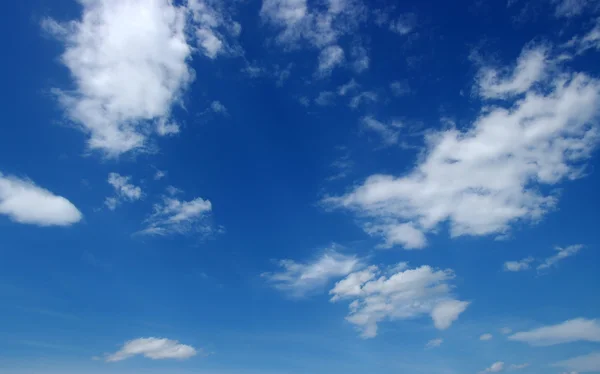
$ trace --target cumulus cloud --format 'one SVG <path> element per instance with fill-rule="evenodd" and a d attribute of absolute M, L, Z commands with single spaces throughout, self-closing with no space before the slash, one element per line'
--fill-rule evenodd
<path fill-rule="evenodd" d="M 79 125 L 88 136 L 88 147 L 93 150 L 99 150 L 110 156 L 117 156 L 128 151 L 146 149 L 149 136 L 153 133 L 164 136 L 179 132 L 179 127 L 171 118 L 171 107 L 180 100 L 182 94 L 192 80 L 194 75 L 188 63 L 194 49 L 187 40 L 187 27 L 198 28 L 196 38 L 207 56 L 214 57 L 221 47 L 212 30 L 221 25 L 218 12 L 199 0 L 190 0 L 180 5 L 164 0 L 101 0 L 81 2 L 83 12 L 80 19 L 62 24 L 48 18 L 41 25 L 64 43 L 65 50 L 60 60 L 69 70 L 76 86 L 73 91 L 55 90 L 70 120 Z"/>
<path fill-rule="evenodd" d="M 131 177 L 129 176 L 122 176 L 114 172 L 109 174 L 108 178 L 108 182 L 113 188 L 115 192 L 115 196 L 106 198 L 105 205 L 111 210 L 115 210 L 118 205 L 123 201 L 135 201 L 142 198 L 142 192 L 141 188 L 130 183 Z"/>
<path fill-rule="evenodd" d="M 585 355 L 583 355 L 572 358 L 554 363 L 552 366 L 562 368 L 571 371 L 570 373 L 564 373 L 566 374 L 591 373 L 596 373 L 600 371 L 600 352 L 596 352 Z"/>
<path fill-rule="evenodd" d="M 482 341 L 488 341 L 492 339 L 493 337 L 493 335 L 489 333 L 484 333 L 486 334 L 482 334 L 479 339 Z"/>
<path fill-rule="evenodd" d="M 106 362 L 114 362 L 121 361 L 139 355 L 155 360 L 162 359 L 176 359 L 181 360 L 190 358 L 197 355 L 197 350 L 192 346 L 181 344 L 178 341 L 161 338 L 155 338 L 141 338 L 129 341 L 124 344 L 120 350 L 112 354 L 106 356 Z"/>
<path fill-rule="evenodd" d="M 171 196 L 163 196 L 162 201 L 154 205 L 153 212 L 145 221 L 146 227 L 138 234 L 151 235 L 155 235 L 186 234 L 194 232 L 206 235 L 212 234 L 213 230 L 212 226 L 208 221 L 208 217 L 212 209 L 212 205 L 210 201 L 202 198 L 196 198 L 189 201 L 181 200 L 173 196 L 181 191 L 169 185 L 168 191 Z"/>
<path fill-rule="evenodd" d="M 82 219 L 82 214 L 70 201 L 63 197 L 58 196 L 47 190 L 36 185 L 33 181 L 26 179 L 22 179 L 0 173 L 0 214 L 8 216 L 12 221 L 24 224 L 31 224 L 41 226 L 68 226 L 78 222 Z"/>
<path fill-rule="evenodd" d="M 326 76 L 330 75 L 332 71 L 335 67 L 339 66 L 343 63 L 344 59 L 344 51 L 340 46 L 336 45 L 332 45 L 327 47 L 323 49 L 319 55 L 319 59 L 318 63 L 317 74 L 320 76 Z"/>
<path fill-rule="evenodd" d="M 382 174 L 373 175 L 344 195 L 327 197 L 322 201 L 326 206 L 351 210 L 363 218 L 367 232 L 383 235 L 388 242 L 386 235 L 395 226 L 410 224 L 423 234 L 438 230 L 441 223 L 448 223 L 452 237 L 493 235 L 504 236 L 509 232 L 512 225 L 518 222 L 536 222 L 557 205 L 558 198 L 550 189 L 557 183 L 582 177 L 581 171 L 598 142 L 598 119 L 600 112 L 600 81 L 581 73 L 564 73 L 543 81 L 542 87 L 534 86 L 531 78 L 514 78 L 523 76 L 520 63 L 507 80 L 499 80 L 487 85 L 482 98 L 513 95 L 514 101 L 496 100 L 485 105 L 472 125 L 464 129 L 451 128 L 431 132 L 426 137 L 426 146 L 414 167 L 399 176 Z"/>
<path fill-rule="evenodd" d="M 429 349 L 438 347 L 443 343 L 443 339 L 441 338 L 435 338 L 437 339 L 433 339 L 428 342 L 427 341 L 426 348 Z"/>
<path fill-rule="evenodd" d="M 479 373 L 495 373 L 503 371 L 505 366 L 504 362 L 499 362 L 501 361 L 493 363 L 490 367 L 489 367 Z"/>
<path fill-rule="evenodd" d="M 345 276 L 362 266 L 360 259 L 352 255 L 347 255 L 340 253 L 334 247 L 326 250 L 322 255 L 307 263 L 301 263 L 291 260 L 282 260 L 278 263 L 282 270 L 278 272 L 265 273 L 261 274 L 276 288 L 287 293 L 293 297 L 303 297 L 310 293 L 324 288 L 328 283 L 334 279 Z"/>
<path fill-rule="evenodd" d="M 527 343 L 533 346 L 548 346 L 579 341 L 600 342 L 600 323 L 596 320 L 592 320 L 581 318 L 577 318 L 555 325 L 541 327 L 533 330 L 523 332 L 519 332 L 509 336 L 509 340 L 519 341 Z"/>
<path fill-rule="evenodd" d="M 377 335 L 378 324 L 386 320 L 399 320 L 410 319 L 425 315 L 430 315 L 437 329 L 447 329 L 467 307 L 469 303 L 452 299 L 450 282 L 454 275 L 451 270 L 436 270 L 428 266 L 423 266 L 413 269 L 407 268 L 407 263 L 402 263 L 394 268 L 383 270 L 376 266 L 371 266 L 365 269 L 351 273 L 345 278 L 337 283 L 330 293 L 332 303 L 344 300 L 350 301 L 349 307 L 350 311 L 346 319 L 359 330 L 363 338 L 372 338 Z"/>
<path fill-rule="evenodd" d="M 557 266 L 557 263 L 569 257 L 576 255 L 584 246 L 580 244 L 575 245 L 571 245 L 563 248 L 561 247 L 557 247 L 554 249 L 558 252 L 556 255 L 546 258 L 543 263 L 536 267 L 538 271 L 548 269 L 552 267 Z"/>
<path fill-rule="evenodd" d="M 528 257 L 518 261 L 508 261 L 504 263 L 504 271 L 513 272 L 517 272 L 526 270 L 530 269 L 530 264 L 534 261 L 533 257 Z"/>

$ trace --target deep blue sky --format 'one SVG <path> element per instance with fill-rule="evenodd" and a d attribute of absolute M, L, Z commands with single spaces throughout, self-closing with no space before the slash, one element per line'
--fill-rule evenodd
<path fill-rule="evenodd" d="M 598 227 L 600 80 L 597 64 L 600 49 L 599 2 L 591 0 L 417 2 L 280 0 L 211 1 L 121 0 L 34 0 L 6 3 L 0 38 L 7 52 L 0 62 L 4 90 L 0 159 L 0 374 L 130 374 L 471 373 L 512 371 L 540 373 L 600 372 L 600 325 Z M 356 294 L 339 291 L 338 284 L 362 272 L 373 276 L 358 283 Z M 106 133 L 139 137 L 142 141 L 124 146 Z M 177 130 L 161 130 L 160 124 L 175 124 Z"/>

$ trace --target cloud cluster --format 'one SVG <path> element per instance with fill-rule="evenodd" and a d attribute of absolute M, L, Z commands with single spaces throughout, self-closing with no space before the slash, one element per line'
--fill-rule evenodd
<path fill-rule="evenodd" d="M 569 257 L 576 255 L 585 246 L 579 244 L 563 247 L 555 247 L 557 254 L 540 261 L 542 262 L 535 268 L 539 271 L 547 270 L 558 265 L 559 262 Z M 504 271 L 515 272 L 528 270 L 531 268 L 531 264 L 536 260 L 531 256 L 518 261 L 508 261 L 504 263 Z"/>
<path fill-rule="evenodd" d="M 263 0 L 261 10 L 261 18 L 268 24 L 278 29 L 278 34 L 276 38 L 277 43 L 287 48 L 295 48 L 304 44 L 320 50 L 319 60 L 317 75 L 322 77 L 329 75 L 334 68 L 342 64 L 345 54 L 338 42 L 339 38 L 354 31 L 365 18 L 365 8 L 360 0 L 327 0 L 323 6 L 311 4 L 306 0 Z M 369 64 L 365 48 L 359 45 L 354 48 L 352 53 L 355 58 L 355 70 L 360 71 L 364 70 Z"/>
<path fill-rule="evenodd" d="M 332 280 L 345 276 L 360 267 L 363 267 L 361 262 L 356 256 L 340 254 L 334 247 L 325 251 L 322 255 L 310 262 L 304 263 L 299 263 L 292 260 L 282 260 L 278 262 L 283 271 L 270 273 L 263 273 L 262 276 L 272 283 L 275 288 L 287 292 L 293 297 L 302 297 L 312 292 L 322 289 Z"/>
<path fill-rule="evenodd" d="M 212 210 L 212 205 L 210 201 L 200 198 L 196 198 L 189 201 L 180 200 L 172 195 L 170 196 L 163 196 L 162 201 L 153 205 L 153 212 L 145 221 L 146 227 L 138 233 L 146 235 L 158 235 L 162 236 L 172 234 L 187 234 L 193 232 L 209 235 L 213 232 L 213 228 L 207 220 L 209 214 Z"/>
<path fill-rule="evenodd" d="M 121 361 L 139 355 L 155 360 L 164 359 L 187 359 L 197 355 L 196 349 L 192 346 L 181 344 L 177 341 L 161 338 L 155 338 L 141 338 L 129 341 L 124 344 L 120 350 L 106 357 L 106 362 L 114 362 Z"/>
<path fill-rule="evenodd" d="M 598 117 L 600 113 L 600 81 L 581 73 L 566 73 L 554 75 L 554 79 L 540 81 L 545 66 L 554 63 L 544 59 L 546 47 L 530 48 L 524 51 L 512 73 L 496 74 L 485 68 L 484 79 L 480 80 L 482 99 L 493 98 L 483 109 L 472 125 L 463 130 L 453 128 L 430 132 L 426 137 L 426 147 L 416 165 L 401 176 L 374 174 L 345 195 L 327 197 L 322 201 L 326 206 L 351 210 L 365 219 L 365 229 L 370 233 L 382 235 L 388 246 L 411 243 L 417 231 L 423 234 L 437 230 L 441 223 L 449 223 L 451 237 L 467 235 L 506 235 L 516 222 L 535 222 L 556 206 L 558 198 L 549 188 L 563 181 L 580 177 L 583 166 L 598 143 Z"/>
<path fill-rule="evenodd" d="M 112 158 L 128 151 L 147 149 L 149 136 L 153 133 L 163 136 L 178 133 L 180 128 L 171 117 L 171 109 L 181 98 L 183 92 L 195 77 L 188 63 L 195 48 L 190 44 L 196 41 L 206 56 L 213 58 L 225 48 L 225 43 L 217 29 L 222 28 L 230 29 L 231 33 L 239 32 L 239 24 L 235 24 L 215 5 L 220 2 L 199 0 L 190 0 L 178 5 L 166 0 L 101 0 L 81 2 L 83 11 L 80 19 L 65 23 L 47 19 L 41 25 L 64 43 L 65 50 L 61 58 L 62 63 L 70 70 L 75 88 L 69 91 L 55 90 L 69 118 L 89 136 L 88 145 L 91 150 L 100 150 Z M 196 30 L 195 38 L 191 39 L 186 31 L 189 27 Z"/>
<path fill-rule="evenodd" d="M 80 221 L 83 217 L 81 213 L 70 201 L 63 197 L 58 196 L 47 190 L 38 186 L 30 180 L 26 179 L 22 179 L 0 173 L 0 214 L 8 216 L 12 220 L 19 223 L 36 225 L 41 226 L 68 226 Z"/>
<path fill-rule="evenodd" d="M 131 177 L 127 176 L 122 176 L 114 172 L 109 174 L 108 179 L 108 183 L 114 188 L 115 196 L 105 198 L 105 205 L 111 210 L 115 210 L 118 205 L 123 201 L 136 201 L 143 197 L 141 188 L 130 183 Z"/>
<path fill-rule="evenodd" d="M 443 330 L 448 328 L 468 306 L 469 302 L 459 301 L 452 297 L 450 282 L 455 276 L 451 270 L 436 270 L 428 266 L 423 266 L 410 270 L 405 263 L 383 272 L 376 265 L 352 273 L 342 280 L 338 282 L 330 292 L 332 302 L 343 300 L 350 300 L 350 312 L 346 319 L 356 327 L 364 338 L 376 337 L 379 323 L 386 320 L 398 320 L 409 319 L 424 315 L 430 315 L 436 328 Z"/>

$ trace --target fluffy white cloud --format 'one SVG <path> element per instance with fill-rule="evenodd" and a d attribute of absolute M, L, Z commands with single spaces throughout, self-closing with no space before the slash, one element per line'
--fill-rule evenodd
<path fill-rule="evenodd" d="M 199 48 L 206 57 L 213 59 L 221 54 L 232 55 L 239 55 L 241 52 L 241 48 L 235 40 L 241 33 L 241 25 L 232 19 L 228 12 L 225 9 L 227 2 L 223 1 L 199 0 L 187 0 L 187 7 L 191 15 L 191 25 L 195 30 L 196 41 Z"/>
<path fill-rule="evenodd" d="M 58 196 L 47 190 L 38 186 L 30 180 L 26 179 L 22 179 L 12 176 L 4 175 L 0 172 L 0 214 L 8 216 L 12 220 L 19 223 L 43 226 L 68 226 L 78 222 L 82 219 L 82 214 L 70 201 L 63 197 Z"/>
<path fill-rule="evenodd" d="M 438 347 L 443 343 L 443 339 L 441 338 L 435 338 L 437 339 L 433 339 L 428 342 L 427 341 L 426 348 L 429 349 Z"/>
<path fill-rule="evenodd" d="M 534 261 L 533 257 L 528 257 L 518 261 L 508 261 L 504 263 L 504 271 L 515 272 L 523 271 L 526 270 L 530 269 L 530 264 Z"/>
<path fill-rule="evenodd" d="M 518 59 L 516 66 L 513 70 L 507 68 L 500 71 L 490 67 L 483 67 L 479 73 L 478 83 L 481 96 L 485 98 L 508 98 L 516 94 L 522 94 L 529 90 L 533 85 L 545 77 L 545 73 L 549 66 L 549 52 L 547 48 L 543 47 L 536 47 L 524 49 Z"/>
<path fill-rule="evenodd" d="M 370 116 L 366 116 L 361 119 L 364 129 L 370 131 L 375 132 L 380 137 L 383 144 L 387 146 L 393 145 L 398 143 L 399 137 L 399 130 L 402 126 L 402 123 L 394 121 L 388 124 L 383 123 Z"/>
<path fill-rule="evenodd" d="M 118 352 L 106 356 L 106 362 L 115 362 L 124 360 L 137 355 L 141 355 L 154 360 L 161 359 L 187 359 L 197 355 L 196 349 L 192 346 L 181 344 L 177 341 L 161 338 L 140 338 L 126 342 Z"/>
<path fill-rule="evenodd" d="M 493 363 L 490 367 L 489 367 L 479 373 L 495 373 L 500 372 L 504 370 L 504 362 L 499 362 L 501 361 Z"/>
<path fill-rule="evenodd" d="M 360 45 L 354 45 L 351 50 L 351 55 L 353 60 L 352 62 L 352 66 L 355 72 L 361 73 L 369 68 L 370 64 L 370 59 L 368 55 L 368 50 L 364 46 Z"/>
<path fill-rule="evenodd" d="M 344 51 L 340 46 L 336 45 L 332 45 L 327 47 L 323 49 L 319 55 L 319 59 L 318 63 L 317 74 L 320 76 L 326 76 L 330 74 L 334 68 L 342 64 L 344 60 Z"/>
<path fill-rule="evenodd" d="M 492 339 L 493 339 L 493 335 L 489 333 L 484 333 L 486 334 L 482 334 L 479 339 L 482 341 L 488 341 Z"/>
<path fill-rule="evenodd" d="M 391 230 L 372 230 L 373 226 L 392 227 L 409 223 L 417 230 L 425 233 L 437 230 L 441 223 L 448 222 L 452 238 L 467 235 L 506 235 L 512 224 L 519 222 L 535 222 L 557 205 L 557 196 L 548 189 L 563 180 L 580 178 L 582 167 L 598 143 L 598 119 L 600 112 L 600 81 L 580 73 L 555 75 L 554 79 L 546 80 L 541 88 L 531 84 L 531 80 L 518 78 L 523 74 L 518 63 L 516 71 L 509 75 L 511 82 L 518 80 L 519 84 L 507 84 L 504 80 L 488 85 L 485 92 L 495 95 L 526 92 L 509 102 L 496 100 L 483 108 L 480 114 L 471 126 L 463 130 L 452 128 L 432 132 L 426 136 L 426 147 L 414 168 L 400 176 L 375 174 L 343 196 L 325 197 L 323 201 L 326 206 L 349 209 L 367 220 L 365 227 L 368 231 L 384 235 Z"/>
<path fill-rule="evenodd" d="M 311 292 L 321 289 L 327 285 L 331 280 L 345 276 L 363 266 L 361 262 L 356 256 L 342 254 L 336 251 L 335 248 L 330 248 L 324 252 L 321 256 L 308 263 L 299 263 L 292 260 L 282 260 L 278 262 L 283 271 L 272 273 L 263 273 L 262 276 L 266 278 L 278 289 L 287 293 L 293 297 L 301 297 L 305 296 Z"/>
<path fill-rule="evenodd" d="M 344 279 L 338 282 L 330 292 L 332 302 L 343 300 L 352 300 L 349 306 L 350 312 L 346 319 L 360 331 L 363 338 L 371 338 L 377 336 L 378 324 L 385 320 L 398 320 L 409 319 L 429 314 L 438 329 L 447 329 L 467 307 L 468 303 L 453 299 L 449 282 L 454 276 L 453 272 L 449 270 L 436 270 L 428 266 L 423 266 L 409 270 L 404 262 L 391 269 L 382 272 L 376 265 L 363 270 L 351 273 Z"/>
<path fill-rule="evenodd" d="M 200 198 L 196 198 L 189 201 L 185 201 L 177 199 L 173 195 L 181 191 L 171 186 L 168 191 L 172 196 L 164 196 L 161 202 L 154 205 L 152 214 L 145 220 L 146 228 L 139 232 L 139 234 L 152 235 L 186 234 L 192 232 L 197 232 L 206 235 L 213 233 L 213 228 L 207 221 L 208 215 L 212 209 L 211 201 Z"/>
<path fill-rule="evenodd" d="M 434 322 L 435 327 L 441 330 L 449 328 L 453 322 L 457 320 L 460 315 L 466 310 L 470 303 L 462 301 L 454 300 L 444 300 L 436 305 L 431 312 L 431 316 Z"/>
<path fill-rule="evenodd" d="M 171 108 L 177 102 L 193 78 L 193 72 L 188 63 L 194 50 L 188 42 L 187 27 L 197 28 L 196 39 L 206 56 L 213 57 L 222 49 L 223 42 L 218 39 L 215 29 L 221 27 L 235 28 L 233 23 L 224 24 L 224 15 L 200 0 L 190 0 L 179 6 L 168 0 L 100 0 L 81 2 L 83 12 L 81 18 L 64 24 L 51 20 L 44 21 L 42 25 L 64 43 L 65 49 L 60 61 L 69 69 L 75 84 L 74 91 L 55 90 L 70 119 L 81 127 L 84 132 L 89 135 L 88 145 L 91 149 L 100 150 L 109 156 L 116 156 L 135 149 L 145 149 L 149 137 L 153 132 L 159 135 L 169 135 L 179 132 L 179 126 L 170 119 Z"/>
<path fill-rule="evenodd" d="M 558 362 L 554 363 L 552 366 L 556 367 L 560 367 L 571 371 L 572 372 L 563 374 L 568 374 L 589 373 L 587 372 L 595 373 L 600 372 L 600 352 L 595 352 L 586 355 L 578 356 L 573 358 Z"/>
<path fill-rule="evenodd" d="M 114 210 L 119 205 L 121 201 L 125 200 L 130 201 L 134 201 L 139 200 L 142 196 L 142 192 L 141 188 L 130 183 L 131 176 L 122 176 L 117 173 L 110 173 L 108 177 L 108 183 L 114 188 L 116 196 L 106 198 L 105 204 L 110 210 Z"/>
<path fill-rule="evenodd" d="M 537 270 L 545 270 L 557 265 L 558 262 L 568 257 L 576 255 L 583 247 L 583 245 L 578 244 L 576 245 L 571 245 L 564 248 L 560 247 L 556 247 L 555 249 L 558 253 L 555 255 L 548 258 L 541 264 L 537 268 Z"/>
<path fill-rule="evenodd" d="M 600 323 L 596 320 L 590 320 L 582 318 L 577 318 L 555 325 L 541 327 L 530 331 L 523 332 L 519 332 L 509 336 L 510 340 L 525 342 L 533 346 L 546 346 L 579 341 L 600 342 Z"/>

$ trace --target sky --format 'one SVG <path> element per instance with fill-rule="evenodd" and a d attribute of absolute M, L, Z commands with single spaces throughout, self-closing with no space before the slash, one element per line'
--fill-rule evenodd
<path fill-rule="evenodd" d="M 591 0 L 425 1 L 308 0 L 29 0 L 6 2 L 0 37 L 7 53 L 0 63 L 4 91 L 0 158 L 0 374 L 430 374 L 509 373 L 538 374 L 600 373 L 599 175 L 600 113 L 600 1 Z"/>

